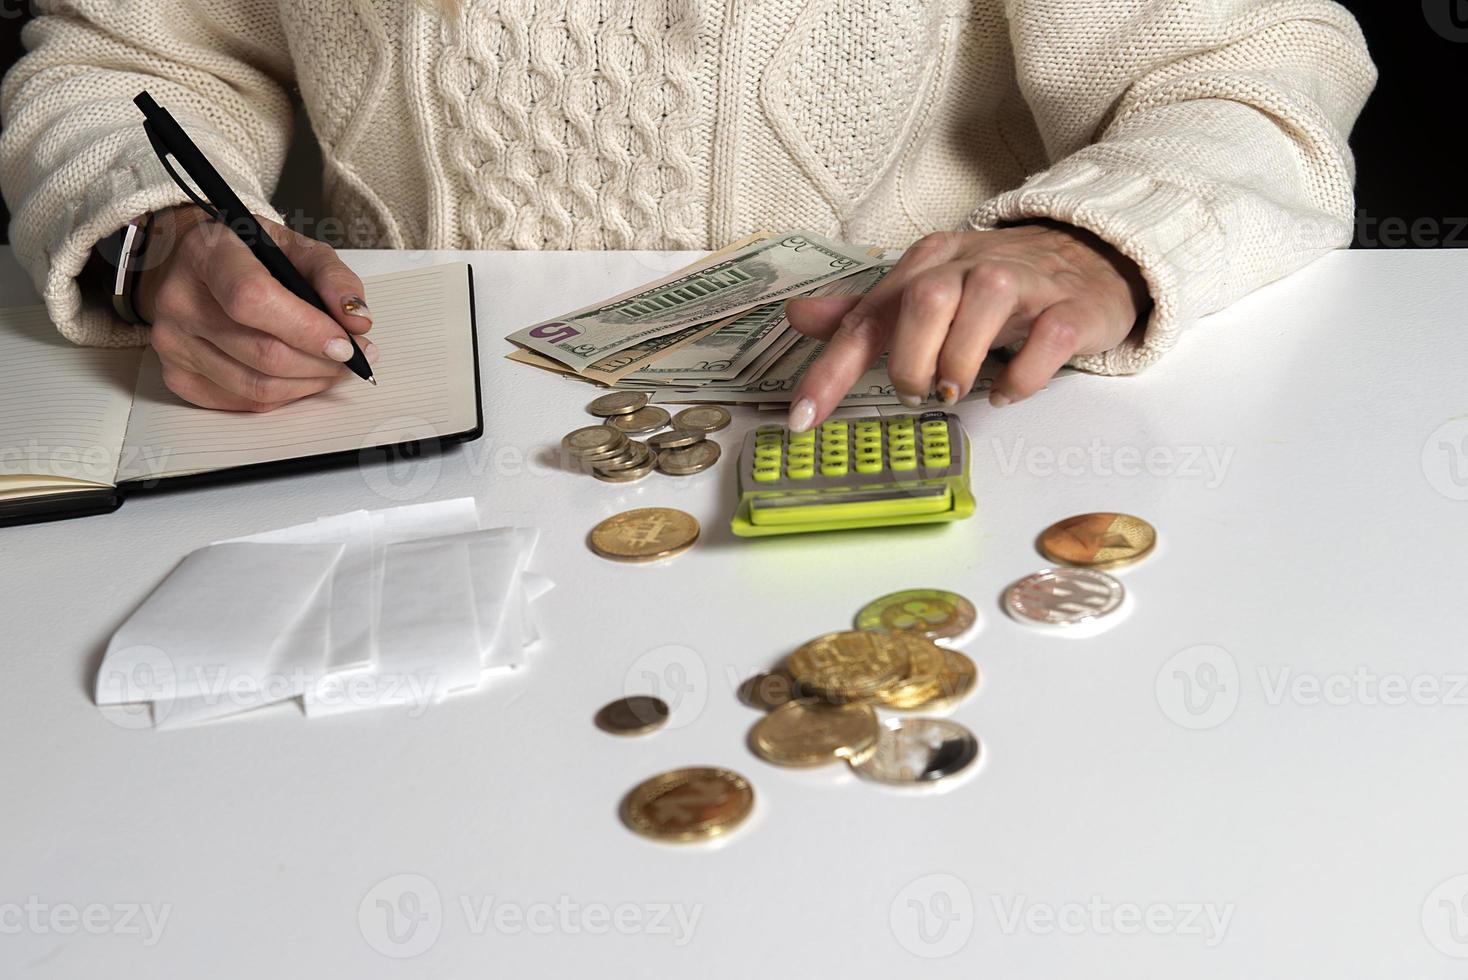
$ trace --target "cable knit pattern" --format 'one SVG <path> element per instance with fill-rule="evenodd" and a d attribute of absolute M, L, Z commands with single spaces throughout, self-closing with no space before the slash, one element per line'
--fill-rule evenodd
<path fill-rule="evenodd" d="M 1346 137 L 1376 78 L 1355 20 L 1331 0 L 515 0 L 192 0 L 188 5 L 42 0 L 22 58 L 0 86 L 0 182 L 14 215 L 11 238 L 63 334 L 81 344 L 131 344 L 147 336 L 84 304 L 74 281 L 95 241 L 139 213 L 184 201 L 154 159 L 129 99 L 145 86 L 170 108 L 262 214 L 291 134 L 290 89 L 298 85 L 324 149 L 328 198 L 350 244 L 424 248 L 625 249 L 710 248 L 760 227 L 801 227 L 894 248 L 941 228 L 989 229 L 1042 216 L 1089 228 L 1140 264 L 1155 303 L 1146 330 L 1112 352 L 1076 359 L 1077 366 L 1116 374 L 1138 370 L 1172 347 L 1183 324 L 1350 241 L 1353 171 Z"/>

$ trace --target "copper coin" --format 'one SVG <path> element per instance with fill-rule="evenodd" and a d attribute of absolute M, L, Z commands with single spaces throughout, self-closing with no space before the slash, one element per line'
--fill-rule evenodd
<path fill-rule="evenodd" d="M 754 792 L 746 779 L 733 771 L 715 767 L 695 767 L 668 771 L 647 780 L 632 789 L 623 800 L 620 812 L 625 825 L 639 834 L 665 842 L 690 842 L 707 840 L 731 831 L 744 821 L 753 808 Z"/>
<path fill-rule="evenodd" d="M 656 697 L 641 695 L 636 695 L 618 699 L 607 704 L 597 712 L 594 721 L 599 728 L 611 734 L 627 736 L 646 734 L 661 727 L 669 718 L 669 708 L 666 702 Z"/>
<path fill-rule="evenodd" d="M 1132 515 L 1108 512 L 1077 515 L 1055 523 L 1045 530 L 1038 539 L 1038 550 L 1050 560 L 1071 566 L 1095 568 L 1112 568 L 1134 563 L 1147 555 L 1155 548 L 1156 532 L 1151 524 Z"/>

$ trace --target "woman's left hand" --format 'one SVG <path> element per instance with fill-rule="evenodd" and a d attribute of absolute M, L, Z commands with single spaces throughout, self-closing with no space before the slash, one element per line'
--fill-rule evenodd
<path fill-rule="evenodd" d="M 829 340 L 825 349 L 804 377 L 792 401 L 790 426 L 799 432 L 823 420 L 883 351 L 889 351 L 888 370 L 896 392 L 905 405 L 915 407 L 935 392 L 944 404 L 951 404 L 971 389 L 988 350 L 1024 339 L 1024 345 L 995 380 L 989 401 L 999 407 L 1037 392 L 1073 355 L 1107 351 L 1126 338 L 1149 303 L 1145 284 L 1135 264 L 1088 231 L 1043 221 L 990 231 L 934 233 L 915 242 L 883 280 L 864 297 L 806 297 L 788 302 L 789 321 L 799 332 Z"/>

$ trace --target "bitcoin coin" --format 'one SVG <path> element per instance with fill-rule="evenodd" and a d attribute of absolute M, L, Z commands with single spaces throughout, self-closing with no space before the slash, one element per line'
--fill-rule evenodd
<path fill-rule="evenodd" d="M 598 397 L 587 406 L 587 411 L 593 415 L 608 417 L 627 415 L 642 409 L 648 403 L 648 396 L 646 392 L 616 391 Z"/>
<path fill-rule="evenodd" d="M 699 538 L 700 528 L 696 519 L 687 513 L 672 508 L 639 508 L 611 516 L 598 524 L 589 534 L 589 545 L 594 552 L 608 559 L 625 562 L 649 562 L 673 556 L 687 550 Z"/>
<path fill-rule="evenodd" d="M 594 719 L 595 724 L 604 731 L 612 734 L 628 736 L 645 734 L 661 727 L 668 719 L 669 707 L 663 700 L 652 696 L 634 695 L 612 701 L 599 710 Z"/>
<path fill-rule="evenodd" d="M 793 677 L 785 670 L 775 670 L 754 675 L 741 684 L 737 693 L 739 700 L 746 705 L 766 711 L 772 710 L 792 700 L 796 695 L 797 686 Z"/>
<path fill-rule="evenodd" d="M 1071 517 L 1051 525 L 1038 538 L 1038 548 L 1043 555 L 1052 561 L 1073 566 L 1095 568 L 1112 568 L 1127 565 L 1140 560 L 1152 551 L 1156 542 L 1156 531 L 1150 523 L 1131 515 L 1116 513 L 1091 513 Z"/>
<path fill-rule="evenodd" d="M 650 838 L 666 842 L 690 842 L 707 840 L 729 832 L 743 822 L 753 808 L 754 792 L 745 778 L 727 768 L 695 767 L 669 771 L 650 778 L 632 789 L 623 800 L 620 813 L 624 822 L 631 830 Z"/>
<path fill-rule="evenodd" d="M 615 416 L 608 419 L 608 425 L 624 433 L 631 434 L 640 434 L 653 432 L 666 426 L 671 418 L 665 409 L 655 406 L 646 406 L 628 414 Z"/>
<path fill-rule="evenodd" d="M 626 438 L 624 434 L 606 425 L 593 425 L 574 430 L 564 437 L 561 444 L 564 449 L 573 455 L 582 458 L 603 454 L 616 449 Z"/>
<path fill-rule="evenodd" d="M 899 784 L 931 783 L 964 770 L 979 757 L 980 745 L 976 737 L 965 727 L 947 719 L 925 718 L 890 719 L 882 726 L 875 748 L 863 758 L 852 762 L 852 768 L 863 777 L 884 783 Z"/>
<path fill-rule="evenodd" d="M 708 469 L 720 459 L 721 451 L 719 444 L 713 441 L 703 440 L 684 448 L 666 449 L 658 454 L 658 468 L 670 475 L 692 475 Z"/>
<path fill-rule="evenodd" d="M 781 766 L 806 767 L 827 764 L 843 758 L 861 759 L 873 749 L 880 731 L 875 711 L 866 704 L 833 704 L 813 698 L 791 701 L 775 709 L 753 727 L 750 738 L 751 749 L 767 761 Z"/>
<path fill-rule="evenodd" d="M 954 637 L 967 631 L 976 621 L 977 613 L 972 603 L 964 597 L 948 591 L 932 589 L 916 589 L 893 593 L 874 600 L 860 610 L 855 619 L 855 628 L 911 632 L 931 638 Z"/>
<path fill-rule="evenodd" d="M 872 698 L 875 702 L 888 707 L 909 709 L 925 705 L 939 697 L 943 670 L 945 665 L 944 649 L 925 639 L 907 633 L 911 640 L 905 644 L 908 648 L 908 668 L 902 679 L 879 689 Z"/>
<path fill-rule="evenodd" d="M 652 448 L 659 451 L 690 446 L 705 439 L 705 433 L 697 431 L 676 428 L 666 432 L 660 432 L 650 436 L 647 440 L 647 444 Z"/>
<path fill-rule="evenodd" d="M 911 651 L 908 641 L 928 642 L 905 634 L 870 631 L 843 631 L 823 635 L 805 643 L 789 657 L 788 668 L 801 688 L 833 701 L 860 701 L 875 697 L 879 691 L 903 680 L 908 674 Z"/>
<path fill-rule="evenodd" d="M 718 406 L 698 406 L 684 409 L 673 416 L 672 424 L 679 428 L 701 431 L 707 433 L 721 430 L 731 423 L 731 415 L 727 410 Z"/>
<path fill-rule="evenodd" d="M 1010 586 L 1005 595 L 1005 605 L 1010 614 L 1019 620 L 1048 625 L 1067 626 L 1089 623 L 1114 612 L 1121 606 L 1125 593 L 1120 582 L 1106 573 L 1086 568 L 1052 568 L 1033 573 Z"/>

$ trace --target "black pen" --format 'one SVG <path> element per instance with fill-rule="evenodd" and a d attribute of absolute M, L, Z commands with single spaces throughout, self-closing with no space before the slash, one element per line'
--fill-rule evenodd
<path fill-rule="evenodd" d="M 145 116 L 144 128 L 161 162 L 172 178 L 194 203 L 232 230 L 273 277 L 292 293 L 331 317 L 331 312 L 311 284 L 293 265 L 183 129 L 147 92 L 143 91 L 133 99 Z M 344 364 L 362 379 L 376 385 L 370 364 L 350 333 L 343 330 L 352 348 L 352 357 Z M 175 171 L 169 161 L 171 155 L 209 201 L 202 200 Z"/>

